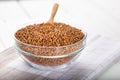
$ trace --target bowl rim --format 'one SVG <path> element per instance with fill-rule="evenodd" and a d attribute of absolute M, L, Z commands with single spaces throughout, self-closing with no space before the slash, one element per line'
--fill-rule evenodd
<path fill-rule="evenodd" d="M 61 55 L 45 56 L 43 56 L 31 53 L 21 49 L 20 47 L 15 44 L 14 47 L 15 45 L 16 50 L 17 50 L 23 53 L 23 54 L 32 56 L 40 58 L 61 58 L 71 56 L 76 54 L 83 50 L 85 47 L 86 42 L 83 46 L 76 50 L 70 53 L 68 53 Z M 79 41 L 73 44 L 68 45 L 64 46 L 36 46 L 29 44 L 23 42 L 15 38 L 15 35 L 14 38 L 17 42 L 18 40 L 18 44 L 20 41 L 21 44 L 25 44 L 27 46 L 28 45 L 29 46 L 41 48 L 57 48 L 57 49 L 70 46 L 73 46 L 80 43 L 85 40 L 86 40 L 87 34 L 86 32 L 82 32 L 84 33 L 84 37 Z"/>

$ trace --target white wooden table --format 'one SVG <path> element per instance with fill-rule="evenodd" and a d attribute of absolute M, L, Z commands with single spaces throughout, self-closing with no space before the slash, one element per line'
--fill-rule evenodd
<path fill-rule="evenodd" d="M 120 0 L 70 0 L 35 0 L 27 0 L 25 1 L 21 0 L 17 1 L 0 1 L 0 42 L 0 52 L 5 50 L 11 46 L 13 45 L 13 34 L 19 26 L 20 25 L 29 21 L 32 19 L 39 19 L 45 21 L 49 18 L 52 6 L 54 2 L 58 2 L 60 5 L 59 11 L 58 12 L 55 18 L 56 21 L 60 21 L 65 22 L 76 25 L 77 26 L 84 26 L 84 27 L 87 31 L 91 31 L 95 33 L 98 33 L 104 36 L 116 39 L 116 40 L 120 40 Z M 100 80 L 109 78 L 114 79 L 120 79 L 120 75 L 119 77 L 120 71 L 120 60 L 118 63 L 114 65 L 109 69 L 107 70 L 96 79 Z"/>

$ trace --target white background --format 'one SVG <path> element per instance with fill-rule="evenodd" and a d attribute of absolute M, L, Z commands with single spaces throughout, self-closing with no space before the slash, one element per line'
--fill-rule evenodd
<path fill-rule="evenodd" d="M 44 21 L 45 23 L 48 19 L 50 15 L 51 10 L 54 3 L 54 2 L 58 2 L 60 4 L 59 9 L 55 18 L 55 21 L 59 21 L 64 22 L 69 24 L 74 25 L 79 28 L 80 27 L 81 27 L 87 30 L 86 31 L 95 33 L 99 34 L 103 36 L 110 37 L 111 39 L 120 40 L 120 0 L 24 0 L 13 1 L 9 0 L 1 0 L 0 3 L 0 52 L 6 49 L 14 44 L 13 35 L 15 31 L 16 31 L 18 27 L 23 24 L 34 19 L 38 19 Z M 98 77 L 98 80 L 110 78 L 111 79 L 120 79 L 120 75 L 119 77 L 120 71 L 120 61 L 114 65 L 109 69 L 105 71 L 102 75 Z"/>

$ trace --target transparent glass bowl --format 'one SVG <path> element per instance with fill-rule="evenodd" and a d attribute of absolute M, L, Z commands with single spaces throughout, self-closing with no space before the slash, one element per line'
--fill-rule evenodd
<path fill-rule="evenodd" d="M 85 47 L 87 34 L 84 32 L 83 31 L 84 35 L 83 39 L 73 44 L 69 45 L 56 47 L 57 46 L 52 46 L 48 47 L 44 46 L 37 46 L 24 43 L 19 40 L 15 37 L 14 36 L 15 43 L 15 47 L 19 54 L 23 59 L 25 61 L 30 65 L 33 67 L 40 69 L 48 70 L 52 70 L 64 68 L 73 63 L 78 57 L 81 53 L 81 52 L 84 48 Z M 39 55 L 40 54 L 42 55 Z"/>

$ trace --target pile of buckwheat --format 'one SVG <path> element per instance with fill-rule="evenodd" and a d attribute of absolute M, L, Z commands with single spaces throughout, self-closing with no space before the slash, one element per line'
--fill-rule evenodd
<path fill-rule="evenodd" d="M 84 36 L 84 34 L 80 31 L 82 30 L 76 29 L 76 28 L 69 25 L 67 25 L 63 23 L 56 23 L 55 21 L 54 25 L 48 24 L 49 25 L 44 25 L 44 23 L 40 24 L 36 24 L 27 26 L 26 27 L 19 30 L 15 33 L 15 37 L 19 40 L 25 43 L 37 46 L 63 46 L 72 44 L 77 42 L 81 40 Z"/>

